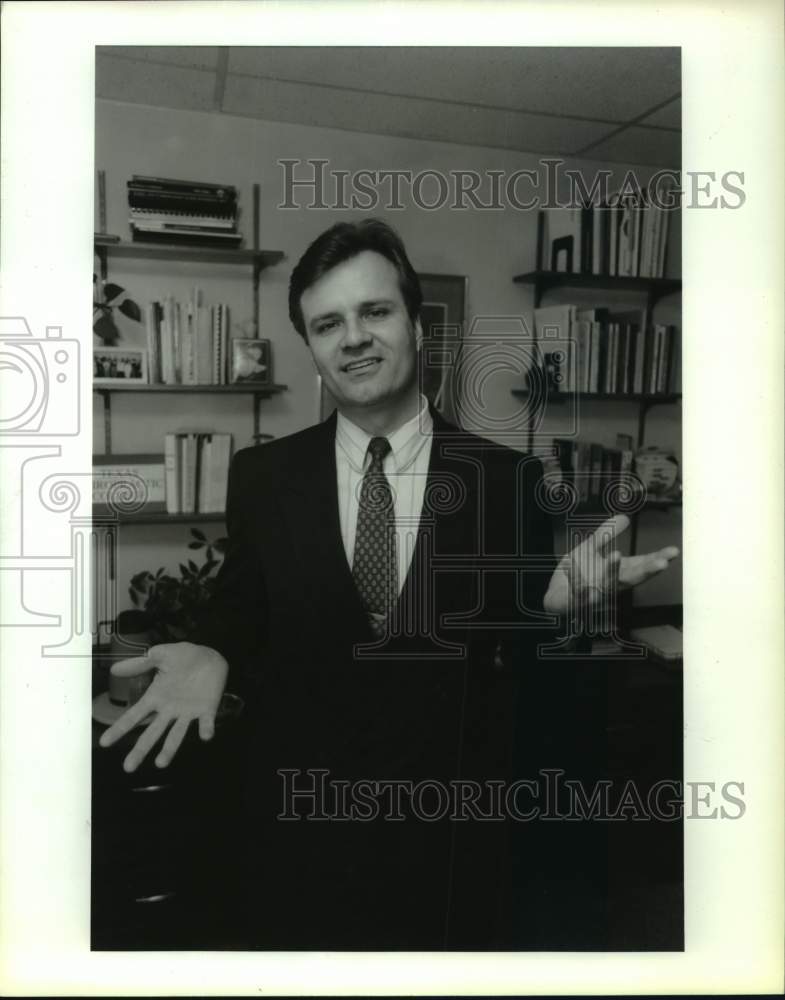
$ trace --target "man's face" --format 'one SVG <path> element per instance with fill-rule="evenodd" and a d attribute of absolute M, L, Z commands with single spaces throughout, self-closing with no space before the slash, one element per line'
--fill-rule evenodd
<path fill-rule="evenodd" d="M 329 271 L 303 293 L 300 302 L 309 345 L 318 371 L 340 408 L 395 406 L 417 392 L 417 350 L 421 335 L 419 322 L 412 324 L 400 289 L 397 271 L 390 261 L 374 251 L 364 251 Z"/>

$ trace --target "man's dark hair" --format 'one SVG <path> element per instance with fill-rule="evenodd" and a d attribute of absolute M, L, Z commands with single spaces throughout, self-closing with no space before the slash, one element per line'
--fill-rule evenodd
<path fill-rule="evenodd" d="M 331 227 L 316 238 L 306 250 L 292 272 L 289 287 L 289 316 L 297 332 L 308 342 L 300 303 L 303 293 L 329 271 L 340 264 L 365 251 L 373 251 L 387 258 L 396 269 L 402 295 L 412 324 L 418 319 L 422 300 L 422 293 L 418 277 L 409 260 L 403 242 L 395 230 L 382 220 L 371 218 L 356 223 L 342 222 Z"/>

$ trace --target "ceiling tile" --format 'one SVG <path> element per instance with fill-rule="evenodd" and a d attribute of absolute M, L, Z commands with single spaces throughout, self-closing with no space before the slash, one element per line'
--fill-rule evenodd
<path fill-rule="evenodd" d="M 668 104 L 653 114 L 643 119 L 639 123 L 640 125 L 670 128 L 681 129 L 682 125 L 682 103 L 680 98 Z"/>
<path fill-rule="evenodd" d="M 595 123 L 484 109 L 435 101 L 424 101 L 299 84 L 282 83 L 230 74 L 227 79 L 223 107 L 225 112 L 263 119 L 363 132 L 412 137 L 421 139 L 536 152 L 570 152 L 598 139 L 607 132 L 608 126 Z"/>
<path fill-rule="evenodd" d="M 428 97 L 461 102 L 618 122 L 629 120 L 680 91 L 680 49 L 641 47 L 346 47 L 299 46 L 295 47 L 233 47 L 230 51 L 229 72 L 393 94 Z"/>
<path fill-rule="evenodd" d="M 96 52 L 103 55 L 136 59 L 141 61 L 195 68 L 200 69 L 215 69 L 217 65 L 219 48 L 214 46 L 184 46 L 96 46 Z"/>
<path fill-rule="evenodd" d="M 583 155 L 595 160 L 646 165 L 679 169 L 681 164 L 681 133 L 633 126 L 624 130 L 591 148 Z"/>
<path fill-rule="evenodd" d="M 98 54 L 96 60 L 96 93 L 100 98 L 150 105 L 195 110 L 214 110 L 215 72 L 168 65 L 160 65 L 124 58 L 119 58 Z"/>

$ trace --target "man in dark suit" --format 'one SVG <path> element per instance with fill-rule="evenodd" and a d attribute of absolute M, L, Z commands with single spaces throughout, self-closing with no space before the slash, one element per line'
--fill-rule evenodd
<path fill-rule="evenodd" d="M 238 452 L 231 466 L 227 498 L 228 547 L 213 599 L 193 641 L 151 648 L 147 658 L 115 665 L 117 674 L 158 668 L 146 695 L 103 735 L 105 746 L 153 715 L 123 765 L 132 771 L 163 737 L 155 762 L 165 768 L 194 719 L 204 740 L 212 735 L 216 710 L 226 685 L 245 697 L 247 791 L 243 871 L 247 888 L 244 946 L 264 948 L 406 949 L 509 947 L 509 876 L 505 827 L 492 807 L 493 790 L 513 778 L 512 759 L 522 720 L 541 712 L 537 645 L 563 627 L 576 603 L 594 601 L 618 585 L 633 585 L 666 568 L 676 549 L 623 560 L 607 543 L 624 523 L 618 518 L 557 564 L 548 520 L 537 499 L 540 462 L 449 425 L 419 394 L 420 294 L 417 278 L 398 235 L 379 220 L 333 226 L 311 245 L 291 274 L 289 312 L 338 408 L 325 423 L 267 445 Z"/>

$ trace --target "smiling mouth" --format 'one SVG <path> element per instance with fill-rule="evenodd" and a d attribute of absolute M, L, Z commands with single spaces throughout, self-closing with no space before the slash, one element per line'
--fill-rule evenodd
<path fill-rule="evenodd" d="M 343 366 L 342 370 L 347 373 L 356 373 L 368 371 L 376 368 L 381 362 L 381 358 L 372 357 L 350 362 Z"/>

